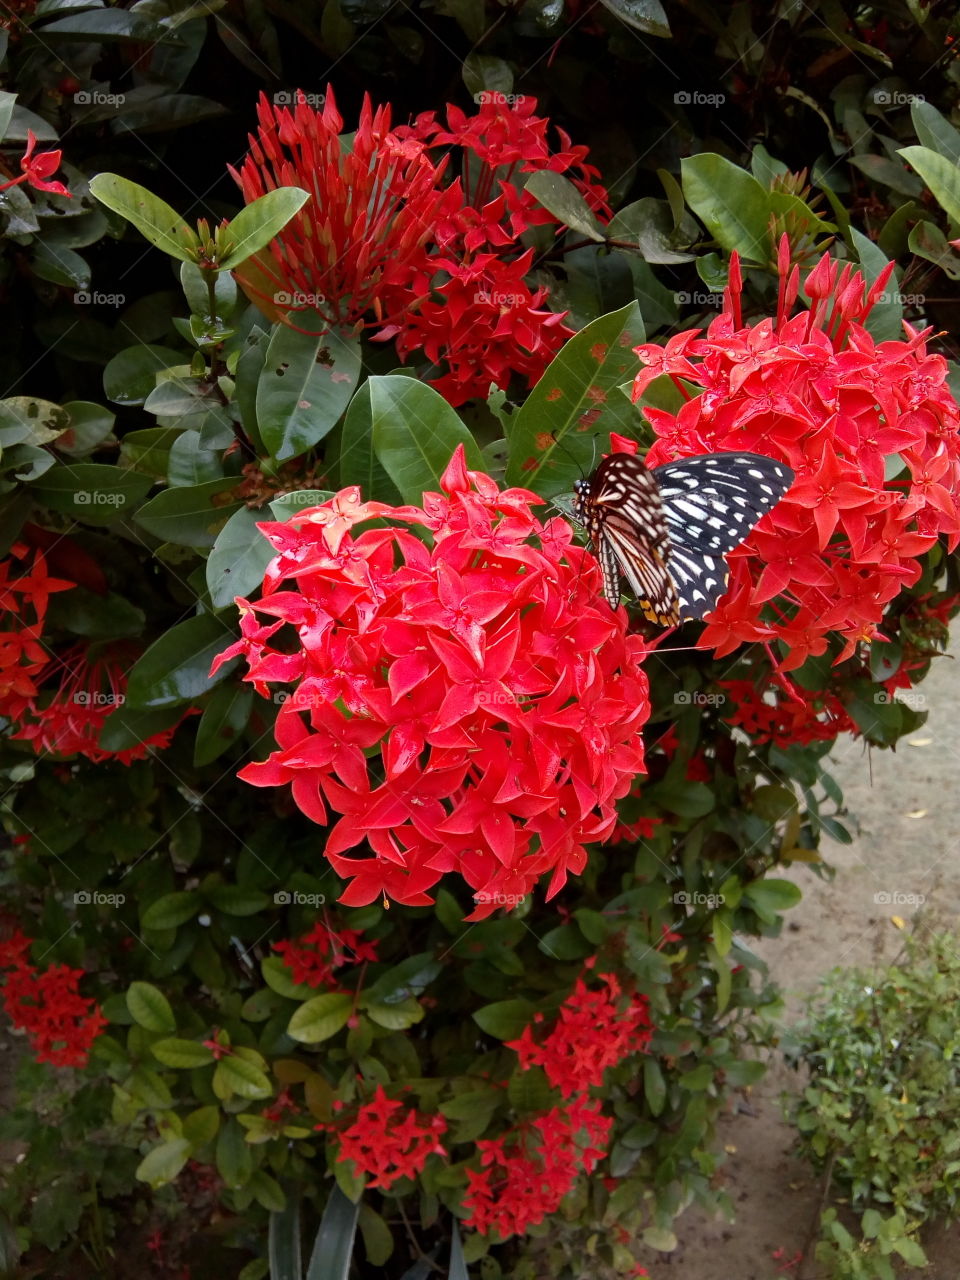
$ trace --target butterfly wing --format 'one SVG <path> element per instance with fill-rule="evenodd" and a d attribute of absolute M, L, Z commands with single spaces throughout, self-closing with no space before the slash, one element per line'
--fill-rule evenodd
<path fill-rule="evenodd" d="M 675 583 L 683 621 L 701 619 L 714 608 L 726 589 L 729 572 L 724 556 L 745 541 L 759 520 L 779 502 L 793 482 L 794 472 L 784 464 L 759 454 L 728 452 L 689 458 L 657 467 L 650 472 L 659 489 L 670 542 L 669 571 Z"/>
<path fill-rule="evenodd" d="M 605 596 L 612 609 L 618 607 L 620 599 L 620 573 L 626 577 L 645 616 L 661 626 L 674 625 L 678 619 L 677 597 L 668 568 L 670 541 L 664 509 L 657 484 L 641 460 L 629 454 L 613 454 L 602 460 L 589 479 L 577 484 L 576 515 L 586 527 L 603 569 Z"/>

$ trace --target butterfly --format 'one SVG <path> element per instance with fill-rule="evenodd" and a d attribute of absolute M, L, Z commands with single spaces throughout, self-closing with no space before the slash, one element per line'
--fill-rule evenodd
<path fill-rule="evenodd" d="M 614 610 L 620 603 L 620 577 L 625 575 L 647 620 L 664 627 L 703 618 L 725 593 L 730 572 L 724 556 L 742 543 L 762 517 L 776 506 L 793 482 L 794 472 L 784 464 L 754 453 L 727 452 L 686 458 L 650 469 L 635 455 L 615 452 L 602 460 L 591 475 L 574 483 L 573 517 L 585 527 L 602 568 L 605 598 Z"/>

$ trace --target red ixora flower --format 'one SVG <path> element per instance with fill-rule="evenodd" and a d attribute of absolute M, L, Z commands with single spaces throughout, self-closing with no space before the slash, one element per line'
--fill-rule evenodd
<path fill-rule="evenodd" d="M 619 1009 L 621 989 L 617 978 L 611 974 L 599 974 L 599 978 L 607 990 L 590 991 L 582 977 L 578 977 L 573 991 L 561 1005 L 556 1022 L 547 1035 L 539 1040 L 535 1039 L 532 1025 L 525 1027 L 519 1039 L 506 1044 L 518 1053 L 522 1068 L 542 1067 L 551 1086 L 558 1089 L 564 1098 L 602 1084 L 605 1071 L 632 1055 L 645 1050 L 652 1036 L 648 1000 L 643 995 L 633 995 L 623 1009 Z M 542 1022 L 542 1016 L 538 1014 L 534 1022 Z"/>
<path fill-rule="evenodd" d="M 430 111 L 410 125 L 391 127 L 390 107 L 375 107 L 365 98 L 357 131 L 348 149 L 341 145 L 342 120 L 329 87 L 321 109 L 312 107 L 298 90 L 295 107 L 274 107 L 262 95 L 258 109 L 260 127 L 237 178 L 247 203 L 279 185 L 299 185 L 314 196 L 269 245 L 235 272 L 246 293 L 271 317 L 307 331 L 375 323 L 377 341 L 394 340 L 402 360 L 421 352 L 441 370 L 431 382 L 452 404 L 487 395 L 491 382 L 505 390 L 515 374 L 533 385 L 571 332 L 563 323 L 563 315 L 546 307 L 547 291 L 526 282 L 534 253 L 520 239 L 531 226 L 559 223 L 524 187 L 525 175 L 544 169 L 567 174 L 601 217 L 609 215 L 606 192 L 596 183 L 597 171 L 585 162 L 587 151 L 557 130 L 562 149 L 552 152 L 547 140 L 548 120 L 535 115 L 536 99 L 488 94 L 474 117 L 448 106 L 446 126 Z M 463 173 L 448 180 L 446 166 L 459 157 Z"/>
<path fill-rule="evenodd" d="M 318 920 L 307 934 L 296 940 L 284 940 L 273 944 L 273 949 L 280 953 L 295 983 L 317 987 L 334 988 L 336 983 L 335 970 L 344 966 L 377 961 L 377 945 L 375 941 L 364 941 L 360 932 L 349 928 L 332 929 L 324 920 Z"/>
<path fill-rule="evenodd" d="M 745 326 L 740 318 L 741 282 L 737 256 L 733 255 L 723 311 L 701 339 L 694 330 L 672 337 L 667 345 L 645 344 L 635 350 L 647 367 L 635 379 L 633 399 L 640 399 L 650 382 L 662 375 L 670 377 L 686 401 L 676 414 L 647 406 L 644 411 L 658 437 L 646 458 L 650 467 L 688 455 L 746 449 L 788 462 L 798 476 L 789 493 L 730 557 L 730 588 L 708 620 L 698 645 L 724 656 L 746 641 L 781 641 L 780 670 L 789 670 L 826 651 L 831 631 L 847 641 L 840 657 L 847 657 L 864 641 L 874 640 L 887 603 L 921 574 L 918 558 L 944 534 L 952 550 L 960 540 L 960 411 L 948 387 L 946 359 L 926 351 L 926 335 L 905 324 L 905 339 L 876 342 L 863 325 L 890 277 L 891 266 L 870 287 L 852 266 L 823 256 L 803 285 L 811 306 L 792 316 L 800 285 L 799 267 L 792 267 L 786 237 L 780 244 L 780 291 L 777 317 Z"/>
<path fill-rule="evenodd" d="M 16 721 L 28 708 L 38 692 L 38 681 L 50 661 L 50 652 L 42 639 L 49 597 L 52 593 L 72 589 L 74 582 L 49 577 L 43 552 L 34 551 L 29 567 L 26 563 L 30 550 L 25 544 L 15 543 L 6 558 L 0 562 L 0 716 Z"/>
<path fill-rule="evenodd" d="M 10 736 L 15 739 L 29 741 L 36 753 L 63 756 L 80 755 L 95 763 L 111 759 L 126 764 L 145 758 L 151 749 L 160 750 L 168 747 L 176 727 L 165 730 L 121 751 L 110 751 L 99 747 L 99 736 L 109 715 L 123 704 L 127 672 L 137 655 L 122 643 L 108 646 L 78 644 L 65 652 L 51 657 L 37 677 L 38 690 L 17 716 L 17 725 Z"/>
<path fill-rule="evenodd" d="M 21 176 L 0 184 L 0 192 L 26 182 L 38 190 L 72 199 L 72 194 L 63 183 L 56 181 L 49 181 L 50 176 L 60 167 L 62 154 L 60 150 L 34 153 L 37 139 L 33 132 L 28 129 L 27 136 L 27 146 L 20 163 L 22 172 Z"/>
<path fill-rule="evenodd" d="M 590 1174 L 605 1154 L 613 1120 L 602 1115 L 600 1102 L 580 1095 L 534 1118 L 495 1139 L 476 1141 L 481 1155 L 481 1169 L 467 1169 L 468 1190 L 463 1203 L 470 1212 L 465 1224 L 485 1236 L 495 1232 L 501 1239 L 523 1232 L 557 1210 L 562 1200 L 572 1190 L 581 1171 Z"/>
<path fill-rule="evenodd" d="M 78 984 L 84 973 L 64 965 L 52 965 L 42 972 L 26 958 L 32 941 L 19 931 L 0 944 L 0 967 L 7 970 L 0 986 L 0 993 L 6 1013 L 15 1027 L 26 1032 L 38 1062 L 58 1066 L 83 1067 L 87 1064 L 90 1046 L 108 1023 L 95 1001 L 79 995 Z"/>
<path fill-rule="evenodd" d="M 403 1177 L 414 1177 L 423 1170 L 430 1154 L 447 1155 L 439 1137 L 446 1131 L 446 1121 L 442 1115 L 421 1116 L 398 1100 L 389 1099 L 379 1084 L 372 1100 L 360 1106 L 351 1124 L 345 1128 L 334 1124 L 317 1124 L 315 1129 L 334 1133 L 339 1144 L 337 1162 L 352 1161 L 357 1174 L 373 1175 L 366 1186 L 386 1190 Z"/>
<path fill-rule="evenodd" d="M 644 769 L 641 729 L 650 711 L 642 638 L 627 634 L 625 611 L 612 611 L 601 601 L 597 562 L 573 543 L 571 527 L 560 518 L 541 526 L 532 508 L 542 500 L 523 489 L 500 490 L 488 475 L 467 470 L 461 446 L 442 477 L 442 494 L 425 494 L 423 509 L 360 501 L 359 489 L 351 488 L 286 523 L 259 526 L 279 553 L 266 571 L 262 600 L 240 601 L 242 638 L 216 659 L 214 668 L 238 654 L 247 658 L 249 680 L 265 696 L 272 681 L 296 683 L 276 719 L 277 750 L 266 761 L 246 766 L 239 776 L 259 787 L 291 784 L 294 801 L 309 818 L 327 824 L 330 809 L 341 815 L 330 832 L 324 852 L 338 875 L 352 880 L 340 901 L 360 906 L 382 896 L 416 906 L 431 902 L 428 892 L 446 872 L 458 872 L 474 891 L 476 919 L 521 900 L 543 874 L 552 873 L 548 897 L 585 866 L 587 843 L 608 839 L 617 823 L 615 803 Z M 390 526 L 354 534 L 353 527 L 376 516 L 425 526 L 433 536 L 431 548 L 405 529 Z M 368 851 L 344 856 L 365 841 Z M 367 758 L 375 746 L 383 763 Z"/>

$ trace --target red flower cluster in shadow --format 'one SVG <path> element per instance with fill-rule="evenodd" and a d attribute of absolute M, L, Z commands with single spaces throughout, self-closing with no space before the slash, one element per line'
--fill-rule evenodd
<path fill-rule="evenodd" d="M 644 411 L 659 437 L 646 458 L 650 467 L 684 456 L 730 450 L 749 450 L 787 462 L 798 476 L 789 493 L 730 558 L 730 588 L 708 620 L 699 644 L 723 657 L 747 641 L 782 641 L 781 671 L 799 667 L 808 656 L 824 654 L 831 631 L 846 639 L 839 661 L 853 653 L 859 642 L 874 639 L 887 602 L 921 575 L 918 559 L 943 533 L 952 549 L 960 539 L 960 411 L 948 387 L 946 359 L 926 352 L 926 335 L 908 328 L 905 340 L 875 342 L 863 325 L 890 278 L 886 270 L 871 287 L 851 266 L 824 255 L 804 281 L 810 307 L 792 316 L 800 285 L 799 268 L 790 269 L 789 245 L 781 242 L 779 313 L 752 325 L 742 324 L 740 267 L 734 254 L 723 311 L 701 339 L 695 329 L 636 350 L 646 367 L 634 381 L 636 400 L 657 377 L 668 375 L 686 401 L 676 414 L 648 406 Z"/>
<path fill-rule="evenodd" d="M 38 969 L 26 958 L 32 941 L 18 931 L 9 938 L 0 942 L 0 967 L 7 970 L 0 993 L 6 1013 L 15 1027 L 26 1032 L 38 1062 L 57 1066 L 86 1067 L 92 1043 L 108 1023 L 94 1000 L 79 995 L 78 984 L 84 973 L 64 965 L 52 965 L 44 971 Z"/>
<path fill-rule="evenodd" d="M 27 710 L 38 693 L 38 683 L 50 660 L 50 651 L 42 641 L 49 597 L 52 593 L 72 589 L 75 583 L 49 576 L 43 554 L 35 550 L 28 568 L 26 563 L 30 550 L 26 545 L 18 543 L 13 545 L 7 558 L 0 562 L 0 715 L 15 721 Z"/>
<path fill-rule="evenodd" d="M 474 891 L 476 919 L 517 902 L 549 871 L 549 897 L 585 865 L 587 843 L 608 839 L 617 821 L 615 803 L 644 769 L 641 730 L 650 710 L 642 638 L 627 634 L 624 611 L 611 611 L 600 598 L 597 562 L 571 542 L 571 527 L 559 518 L 541 526 L 531 507 L 542 500 L 522 489 L 500 491 L 490 476 L 467 470 L 461 446 L 442 477 L 443 494 L 425 494 L 423 509 L 362 502 L 353 488 L 286 523 L 260 526 L 279 553 L 266 571 L 263 598 L 254 604 L 240 599 L 242 638 L 217 658 L 214 668 L 240 653 L 246 657 L 249 681 L 265 696 L 271 681 L 297 682 L 275 721 L 278 748 L 267 761 L 248 765 L 239 776 L 259 787 L 292 784 L 293 800 L 312 821 L 327 823 L 329 808 L 342 815 L 331 830 L 324 851 L 337 874 L 352 880 L 340 901 L 360 906 L 382 895 L 413 906 L 430 903 L 428 892 L 445 873 L 458 872 Z M 381 516 L 426 527 L 432 546 L 400 527 L 376 528 L 353 535 L 354 525 Z M 343 856 L 366 840 L 372 856 Z"/>
<path fill-rule="evenodd" d="M 330 989 L 336 988 L 335 970 L 344 966 L 377 961 L 377 941 L 364 941 L 361 932 L 347 928 L 331 929 L 323 920 L 318 920 L 307 934 L 296 940 L 288 939 L 273 944 L 273 949 L 279 952 L 295 983 Z"/>
<path fill-rule="evenodd" d="M 365 97 L 357 130 L 348 149 L 340 141 L 343 119 L 328 88 L 322 109 L 311 107 L 301 93 L 294 108 L 274 106 L 261 95 L 258 133 L 250 136 L 250 153 L 235 176 L 248 203 L 278 186 L 300 186 L 313 197 L 266 249 L 247 260 L 235 274 L 244 289 L 269 317 L 307 331 L 374 323 L 378 340 L 394 340 L 402 360 L 420 352 L 441 368 L 432 382 L 453 405 L 487 394 L 491 383 L 505 389 L 515 373 L 533 385 L 571 332 L 546 305 L 547 291 L 526 282 L 534 254 L 520 239 L 531 226 L 560 225 L 524 188 L 522 175 L 544 170 L 566 174 L 600 216 L 609 213 L 597 171 L 586 163 L 586 147 L 574 147 L 559 129 L 560 151 L 550 151 L 547 120 L 536 115 L 536 99 L 490 94 L 473 117 L 449 106 L 445 126 L 429 111 L 411 125 L 392 127 L 390 107 L 374 108 Z M 460 157 L 462 173 L 448 179 L 449 160 Z"/>
<path fill-rule="evenodd" d="M 334 1134 L 339 1144 L 337 1162 L 352 1161 L 357 1174 L 373 1175 L 366 1187 L 386 1190 L 403 1177 L 414 1177 L 422 1171 L 430 1154 L 447 1155 L 439 1137 L 446 1131 L 446 1121 L 442 1115 L 422 1116 L 399 1101 L 387 1098 L 382 1086 L 378 1085 L 372 1100 L 360 1106 L 351 1124 L 341 1129 L 335 1124 L 317 1124 L 316 1129 Z"/>
<path fill-rule="evenodd" d="M 742 728 L 757 744 L 772 743 L 778 746 L 806 745 L 821 741 L 832 741 L 841 733 L 860 734 L 859 727 L 848 714 L 839 696 L 828 690 L 810 692 L 794 687 L 794 696 L 779 685 L 770 685 L 767 689 L 759 688 L 750 680 L 719 681 L 719 686 L 728 691 L 731 709 L 724 717 L 727 723 Z M 877 690 L 884 690 L 884 685 L 877 685 Z"/>
<path fill-rule="evenodd" d="M 560 1008 L 557 1022 L 541 1041 L 535 1040 L 532 1027 L 528 1025 L 518 1040 L 507 1042 L 507 1047 L 516 1050 L 524 1070 L 536 1066 L 542 1067 L 550 1084 L 567 1098 L 588 1088 L 602 1085 L 604 1072 L 628 1056 L 645 1050 L 652 1036 L 648 1000 L 643 995 L 633 995 L 623 1010 L 618 1008 L 622 990 L 614 974 L 598 974 L 606 990 L 589 991 L 582 977 L 577 979 L 574 990 Z M 542 1022 L 542 1015 L 535 1015 L 535 1023 Z"/>

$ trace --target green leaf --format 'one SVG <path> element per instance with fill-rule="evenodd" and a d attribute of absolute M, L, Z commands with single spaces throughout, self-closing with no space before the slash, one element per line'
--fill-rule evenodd
<path fill-rule="evenodd" d="M 141 923 L 144 928 L 159 930 L 174 929 L 194 917 L 200 910 L 203 904 L 202 896 L 194 890 L 174 892 L 163 896 L 151 903 L 142 914 Z M 175 1028 L 171 1025 L 154 1028 L 158 1030 L 171 1030 Z"/>
<path fill-rule="evenodd" d="M 911 119 L 921 145 L 960 166 L 960 134 L 932 104 L 923 99 L 914 97 L 910 107 Z"/>
<path fill-rule="evenodd" d="M 421 1021 L 424 1016 L 424 1010 L 416 1000 L 411 998 L 395 1004 L 369 1003 L 364 1006 L 366 1014 L 377 1024 L 391 1030 L 404 1030 Z"/>
<path fill-rule="evenodd" d="M 299 1199 L 293 1195 L 287 1195 L 285 1209 L 270 1214 L 268 1233 L 269 1280 L 302 1280 L 302 1262 L 301 1257 Z"/>
<path fill-rule="evenodd" d="M 918 1268 L 927 1267 L 928 1261 L 925 1252 L 917 1241 L 907 1237 L 901 1237 L 893 1242 L 893 1249 L 909 1266 Z"/>
<path fill-rule="evenodd" d="M 315 1044 L 334 1036 L 346 1023 L 353 1008 L 353 997 L 347 993 L 327 993 L 310 999 L 293 1014 L 287 1029 L 287 1034 L 300 1043 Z"/>
<path fill-rule="evenodd" d="M 53 39 L 76 41 L 87 43 L 114 42 L 135 42 L 151 46 L 163 43 L 181 45 L 182 41 L 172 30 L 139 14 L 118 9 L 94 9 L 80 15 L 64 17 L 38 28 L 42 40 Z"/>
<path fill-rule="evenodd" d="M 0 139 L 6 138 L 16 100 L 17 94 L 3 91 L 0 94 Z"/>
<path fill-rule="evenodd" d="M 322 504 L 334 496 L 334 491 L 326 490 L 304 489 L 293 490 L 274 499 L 268 504 L 271 513 L 277 521 L 285 522 L 311 508 Z M 262 520 L 266 513 L 261 513 Z"/>
<path fill-rule="evenodd" d="M 273 457 L 280 461 L 300 456 L 329 433 L 343 413 L 357 384 L 361 366 L 359 340 L 331 332 L 316 336 L 300 332 L 285 325 L 277 325 L 273 331 L 257 385 L 256 415 L 262 439 Z"/>
<path fill-rule="evenodd" d="M 227 1100 L 232 1095 L 250 1099 L 261 1099 L 271 1096 L 273 1091 L 267 1075 L 256 1065 L 232 1054 L 228 1054 L 217 1063 L 213 1087 L 217 1096 Z"/>
<path fill-rule="evenodd" d="M 186 1138 L 178 1138 L 163 1143 L 151 1150 L 138 1165 L 134 1176 L 139 1180 L 148 1183 L 152 1188 L 157 1188 L 174 1180 L 182 1169 L 192 1154 L 192 1145 Z"/>
<path fill-rule="evenodd" d="M 263 520 L 263 514 L 242 506 L 229 519 L 217 537 L 206 563 L 206 580 L 213 608 L 220 609 L 232 604 L 236 596 L 247 596 L 262 584 L 265 569 L 276 554 L 275 549 L 257 529 L 257 524 Z"/>
<path fill-rule="evenodd" d="M 225 235 L 234 246 L 219 265 L 222 271 L 232 270 L 269 243 L 310 199 L 309 192 L 290 186 L 274 189 L 246 206 L 230 223 Z"/>
<path fill-rule="evenodd" d="M 658 0 L 601 0 L 605 7 L 627 25 L 645 33 L 664 38 L 670 38 L 671 32 L 666 12 Z"/>
<path fill-rule="evenodd" d="M 359 1211 L 359 1200 L 354 1204 L 336 1185 L 330 1192 L 308 1265 L 306 1280 L 348 1280 L 353 1254 Z"/>
<path fill-rule="evenodd" d="M 238 483 L 237 477 L 227 477 L 189 486 L 180 486 L 163 491 L 140 508 L 136 514 L 136 522 L 156 537 L 176 545 L 198 548 L 213 547 L 230 517 L 245 507 L 241 500 L 226 499 L 222 505 L 216 505 L 215 500 L 228 494 Z"/>
<path fill-rule="evenodd" d="M 950 218 L 956 222 L 960 221 L 960 165 L 923 146 L 912 146 L 900 149 L 898 153 L 906 160 L 921 178 Z"/>
<path fill-rule="evenodd" d="M 109 360 L 104 369 L 103 382 L 105 395 L 113 402 L 125 405 L 142 405 L 156 385 L 156 375 L 159 371 L 182 364 L 184 359 L 182 354 L 170 348 L 157 345 L 142 344 L 122 351 Z"/>
<path fill-rule="evenodd" d="M 678 1247 L 678 1241 L 676 1235 L 670 1230 L 664 1227 L 653 1226 L 643 1230 L 642 1237 L 643 1243 L 660 1252 L 672 1252 Z"/>
<path fill-rule="evenodd" d="M 751 174 L 716 153 L 704 152 L 681 160 L 681 181 L 686 200 L 717 242 L 727 250 L 736 250 L 746 259 L 756 262 L 766 262 L 770 254 L 768 227 L 769 209 L 769 195 Z"/>
<path fill-rule="evenodd" d="M 216 1167 L 228 1188 L 236 1190 L 244 1186 L 250 1178 L 252 1171 L 252 1152 L 250 1146 L 246 1143 L 243 1130 L 235 1118 L 229 1118 L 222 1126 L 219 1133 L 216 1148 Z"/>
<path fill-rule="evenodd" d="M 286 1207 L 286 1197 L 278 1182 L 263 1170 L 258 1168 L 253 1174 L 249 1182 L 249 1186 L 258 1202 L 265 1208 L 272 1212 L 280 1212 Z"/>
<path fill-rule="evenodd" d="M 394 1247 L 393 1235 L 386 1221 L 367 1204 L 359 1203 L 359 1226 L 362 1237 L 367 1260 L 372 1266 L 381 1267 L 392 1254 Z"/>
<path fill-rule="evenodd" d="M 69 516 L 77 521 L 99 527 L 110 525 L 125 515 L 142 500 L 152 485 L 151 477 L 110 465 L 82 462 L 55 466 L 30 486 L 30 492 L 41 505 Z"/>
<path fill-rule="evenodd" d="M 753 793 L 751 807 L 761 817 L 772 823 L 785 819 L 797 809 L 798 802 L 795 794 L 788 786 L 773 784 L 759 786 Z"/>
<path fill-rule="evenodd" d="M 484 1032 L 500 1040 L 510 1040 L 518 1038 L 531 1022 L 536 1011 L 536 1007 L 531 1001 L 523 999 L 511 999 L 503 1001 L 495 1002 L 482 1007 L 474 1012 L 473 1019 Z"/>
<path fill-rule="evenodd" d="M 182 711 L 179 707 L 150 711 L 139 710 L 125 704 L 110 714 L 105 720 L 98 739 L 98 744 L 102 750 L 113 752 L 126 751 L 173 727 L 181 719 Z"/>
<path fill-rule="evenodd" d="M 68 430 L 70 423 L 69 414 L 65 408 L 51 402 L 30 396 L 19 396 L 0 400 L 0 447 L 5 449 L 16 444 L 27 443 L 37 446 L 43 446 L 56 440 Z"/>
<path fill-rule="evenodd" d="M 772 923 L 778 914 L 796 905 L 802 898 L 801 890 L 792 882 L 781 879 L 765 879 L 746 885 L 742 896 L 765 922 Z"/>
<path fill-rule="evenodd" d="M 686 211 L 678 227 L 675 223 L 669 202 L 652 197 L 643 197 L 637 201 L 618 211 L 607 227 L 607 234 L 611 240 L 634 243 L 646 262 L 657 264 L 674 264 L 693 260 L 695 255 L 685 250 L 699 235 L 699 227 Z"/>
<path fill-rule="evenodd" d="M 82 256 L 70 248 L 47 241 L 36 241 L 31 262 L 32 269 L 35 275 L 52 283 L 82 291 L 89 288 L 91 273 L 90 266 Z"/>
<path fill-rule="evenodd" d="M 850 156 L 850 162 L 866 176 L 870 181 L 907 196 L 918 197 L 922 194 L 923 187 L 917 176 L 895 161 L 887 157 L 873 154 L 864 154 Z"/>
<path fill-rule="evenodd" d="M 126 1001 L 129 1012 L 137 1024 L 147 1030 L 157 1032 L 170 1032 L 176 1030 L 176 1022 L 169 1002 L 162 992 L 151 984 L 137 980 L 131 984 L 126 995 Z"/>
<path fill-rule="evenodd" d="M 526 183 L 526 190 L 549 212 L 566 226 L 599 243 L 603 243 L 606 238 L 603 228 L 584 197 L 572 182 L 558 173 L 548 170 L 540 170 L 529 177 Z M 611 5 L 617 0 L 611 0 Z"/>
<path fill-rule="evenodd" d="M 115 415 L 104 407 L 96 403 L 85 401 L 69 401 L 62 406 L 69 416 L 69 427 L 67 432 L 58 439 L 57 452 L 76 457 L 80 457 L 93 451 L 96 446 L 104 442 L 111 433 L 115 420 Z"/>
<path fill-rule="evenodd" d="M 154 642 L 136 663 L 129 673 L 126 697 L 131 706 L 141 708 L 163 707 L 193 701 L 229 675 L 235 664 L 233 660 L 220 667 L 215 675 L 210 676 L 210 667 L 215 657 L 235 639 L 234 633 L 220 620 L 208 613 L 177 624 Z"/>
<path fill-rule="evenodd" d="M 220 1108 L 216 1105 L 209 1105 L 198 1108 L 183 1118 L 183 1136 L 190 1141 L 194 1149 L 201 1147 L 212 1141 L 216 1137 L 220 1123 Z"/>
<path fill-rule="evenodd" d="M 227 683 L 219 686 L 212 694 L 203 711 L 198 725 L 194 751 L 194 765 L 199 768 L 209 764 L 216 759 L 236 740 L 246 727 L 253 707 L 254 691 L 249 685 Z"/>
<path fill-rule="evenodd" d="M 418 996 L 441 972 L 442 966 L 431 951 L 412 955 L 383 973 L 363 994 L 368 1001 L 389 1004 L 398 1004 L 412 997 Z"/>
<path fill-rule="evenodd" d="M 519 411 L 512 416 L 508 430 L 509 458 L 505 475 L 506 484 L 526 487 L 547 498 L 571 490 L 576 479 L 583 474 L 581 467 L 589 465 L 593 439 L 599 431 L 616 431 L 627 435 L 636 434 L 640 414 L 616 388 L 638 370 L 633 348 L 644 341 L 643 323 L 636 301 L 621 309 L 595 320 L 568 341 L 548 367 Z"/>
<path fill-rule="evenodd" d="M 483 459 L 476 442 L 455 411 L 436 390 L 415 379 L 394 374 L 370 377 L 367 382 L 371 433 L 375 455 L 406 503 L 419 503 L 425 491 L 439 491 L 440 478 L 458 445 L 464 445 L 468 468 L 483 470 Z"/>
<path fill-rule="evenodd" d="M 658 1116 L 662 1113 L 666 1097 L 666 1086 L 660 1064 L 655 1058 L 647 1057 L 644 1061 L 644 1094 L 652 1116 Z"/>
<path fill-rule="evenodd" d="M 314 990 L 305 984 L 298 984 L 293 981 L 290 969 L 285 965 L 281 956 L 277 955 L 271 955 L 264 958 L 261 963 L 261 970 L 264 980 L 269 988 L 285 998 L 303 1001 L 311 998 Z"/>
<path fill-rule="evenodd" d="M 256 914 L 264 910 L 271 904 L 272 900 L 265 892 L 240 884 L 218 884 L 205 890 L 206 897 L 215 909 L 226 914 L 242 917 Z"/>
<path fill-rule="evenodd" d="M 179 1069 L 191 1069 L 204 1066 L 214 1061 L 211 1051 L 196 1041 L 171 1037 L 153 1043 L 150 1047 L 151 1052 L 160 1062 L 169 1067 Z"/>
<path fill-rule="evenodd" d="M 153 245 L 179 261 L 197 261 L 201 252 L 201 245 L 196 232 L 171 206 L 142 186 L 116 174 L 102 172 L 89 180 L 89 191 L 104 205 L 130 222 Z M 116 10 L 118 16 L 131 17 Z"/>
<path fill-rule="evenodd" d="M 458 1225 L 454 1220 L 452 1228 L 450 1263 L 448 1274 L 448 1280 L 470 1280 L 463 1251 Z"/>
<path fill-rule="evenodd" d="M 349 404 L 342 426 L 338 453 L 339 481 L 341 487 L 359 485 L 363 499 L 380 501 L 398 505 L 403 501 L 401 494 L 377 459 L 373 446 L 373 419 L 369 379 L 361 385 Z"/>

